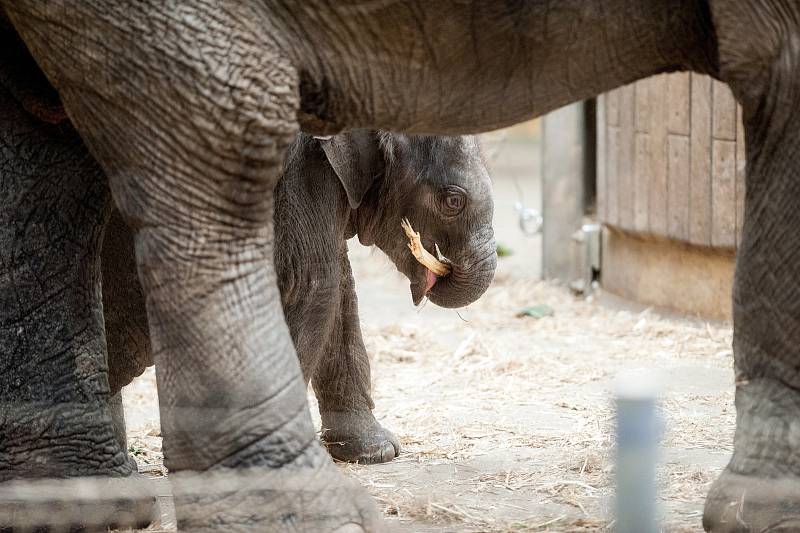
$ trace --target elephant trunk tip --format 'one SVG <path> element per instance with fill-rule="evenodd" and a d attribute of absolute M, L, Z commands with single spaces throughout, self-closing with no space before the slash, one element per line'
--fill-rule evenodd
<path fill-rule="evenodd" d="M 493 248 L 491 253 L 475 262 L 464 263 L 468 266 L 463 267 L 456 263 L 451 263 L 452 270 L 448 276 L 437 278 L 435 283 L 427 290 L 427 295 L 431 302 L 441 307 L 448 308 L 454 308 L 463 307 L 472 303 L 483 295 L 493 281 L 497 263 L 497 254 Z"/>

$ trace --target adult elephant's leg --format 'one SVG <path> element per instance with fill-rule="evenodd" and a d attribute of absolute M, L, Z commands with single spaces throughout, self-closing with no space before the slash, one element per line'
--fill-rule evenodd
<path fill-rule="evenodd" d="M 116 394 L 149 366 L 154 365 L 150 341 L 145 300 L 138 275 L 134 250 L 134 237 L 132 229 L 126 224 L 118 210 L 114 209 L 106 226 L 101 255 L 103 308 L 108 356 L 109 382 L 111 393 Z"/>
<path fill-rule="evenodd" d="M 724 74 L 744 107 L 747 154 L 745 217 L 741 246 L 738 252 L 734 297 L 734 349 L 735 355 L 737 424 L 733 455 L 726 469 L 713 486 L 706 502 L 704 527 L 713 532 L 754 531 L 797 531 L 800 527 L 800 282 L 800 206 L 800 9 L 794 3 L 776 11 L 760 4 L 752 14 L 748 9 L 719 9 L 715 14 Z"/>
<path fill-rule="evenodd" d="M 123 448 L 127 449 L 127 438 L 121 389 L 142 373 L 149 366 L 153 365 L 153 360 L 147 318 L 145 301 L 136 266 L 133 231 L 123 220 L 118 210 L 113 209 L 105 229 L 101 253 L 102 290 L 103 312 L 107 353 L 111 415 L 116 437 Z M 131 462 L 135 465 L 135 460 L 131 458 Z"/>
<path fill-rule="evenodd" d="M 127 450 L 127 441 L 126 424 L 124 416 L 124 409 L 121 392 L 119 391 L 109 397 L 109 407 L 112 425 L 115 437 L 120 446 L 123 450 Z M 135 473 L 138 469 L 135 458 L 129 456 L 129 461 Z"/>
<path fill-rule="evenodd" d="M 155 500 L 134 477 L 135 467 L 114 434 L 109 396 L 100 291 L 99 244 L 111 202 L 106 179 L 70 124 L 47 125 L 25 112 L 17 100 L 0 87 L 0 482 L 0 529 L 7 526 L 64 528 L 72 526 L 145 525 L 151 520 Z M 95 500 L 90 487 L 87 499 L 81 498 L 79 486 L 89 487 L 79 480 L 56 483 L 51 478 L 75 478 L 84 476 L 114 478 L 119 481 L 103 481 L 101 492 L 111 498 Z M 54 505 L 52 499 L 68 499 L 64 505 Z M 15 46 L 5 40 L 2 46 Z"/>
<path fill-rule="evenodd" d="M 354 282 L 346 250 L 341 258 L 340 308 L 338 312 L 328 353 L 324 354 L 314 371 L 312 382 L 318 401 L 323 430 L 322 437 L 331 455 L 338 460 L 367 464 L 389 462 L 400 453 L 400 444 L 395 435 L 380 425 L 371 412 L 374 406 L 371 396 L 370 362 L 362 338 Z"/>
<path fill-rule="evenodd" d="M 166 465 L 172 474 L 179 526 L 192 530 L 322 531 L 375 529 L 374 505 L 364 490 L 341 476 L 316 438 L 306 403 L 304 382 L 283 316 L 273 263 L 273 190 L 281 169 L 284 151 L 296 133 L 297 75 L 269 36 L 270 21 L 240 3 L 140 4 L 136 10 L 125 4 L 84 1 L 68 2 L 68 9 L 37 1 L 17 0 L 4 4 L 13 22 L 60 92 L 69 113 L 109 177 L 115 202 L 135 233 L 136 258 L 145 298 L 157 374 Z"/>

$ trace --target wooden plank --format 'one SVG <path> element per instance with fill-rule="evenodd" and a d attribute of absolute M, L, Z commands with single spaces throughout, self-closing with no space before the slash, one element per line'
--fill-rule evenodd
<path fill-rule="evenodd" d="M 606 210 L 607 198 L 607 185 L 606 181 L 607 169 L 607 151 L 608 149 L 606 141 L 607 134 L 606 95 L 602 94 L 597 97 L 596 126 L 596 159 L 597 199 L 597 218 L 602 222 L 607 222 L 607 214 Z"/>
<path fill-rule="evenodd" d="M 606 93 L 606 105 L 607 121 L 609 125 L 619 126 L 619 101 L 620 89 L 616 89 Z"/>
<path fill-rule="evenodd" d="M 735 188 L 736 204 L 736 238 L 737 248 L 741 240 L 741 236 L 744 223 L 746 180 L 746 148 L 743 123 L 742 122 L 742 110 L 740 106 L 737 106 L 736 165 L 736 184 Z"/>
<path fill-rule="evenodd" d="M 606 140 L 607 148 L 606 152 L 607 156 L 606 188 L 607 192 L 606 203 L 606 220 L 607 224 L 617 226 L 619 221 L 618 200 L 619 200 L 618 191 L 619 130 L 619 126 L 613 126 L 609 124 L 607 127 L 607 136 Z"/>
<path fill-rule="evenodd" d="M 680 240 L 688 240 L 689 212 L 690 141 L 689 136 L 668 134 L 668 149 L 667 176 L 668 182 L 668 233 L 670 237 Z"/>
<path fill-rule="evenodd" d="M 558 109 L 544 116 L 542 124 L 542 214 L 544 222 L 542 229 L 542 257 L 543 275 L 545 279 L 571 280 L 575 260 L 573 234 L 582 224 L 584 216 L 585 152 L 586 142 L 585 119 L 585 107 L 583 102 L 577 102 Z"/>
<path fill-rule="evenodd" d="M 686 135 L 690 135 L 690 114 L 689 110 L 690 96 L 690 76 L 688 72 L 682 72 L 667 75 L 667 107 L 669 111 L 667 123 L 668 131 L 672 133 Z"/>
<path fill-rule="evenodd" d="M 650 153 L 651 159 L 651 172 L 649 182 L 649 222 L 650 232 L 656 235 L 667 236 L 667 159 L 666 153 L 667 141 L 666 119 L 668 112 L 666 104 L 667 75 L 660 75 L 651 79 L 650 93 L 651 99 Z"/>
<path fill-rule="evenodd" d="M 643 233 L 647 232 L 649 228 L 649 181 L 651 173 L 651 164 L 652 160 L 650 151 L 651 143 L 650 137 L 648 133 L 641 133 L 637 132 L 635 135 L 634 172 L 633 196 L 634 212 L 633 229 L 638 232 Z"/>
<path fill-rule="evenodd" d="M 609 292 L 644 304 L 670 308 L 692 315 L 700 314 L 705 317 L 715 317 L 730 320 L 732 311 L 731 298 L 733 268 L 732 253 L 723 253 L 707 248 L 685 246 L 663 239 L 641 239 L 631 235 L 609 229 L 604 233 L 602 260 L 603 289 Z"/>
<path fill-rule="evenodd" d="M 712 211 L 711 200 L 711 85 L 712 81 L 710 77 L 698 74 L 691 74 L 691 118 L 690 181 L 689 216 L 689 240 L 694 244 L 708 247 L 711 243 L 711 215 Z"/>
<path fill-rule="evenodd" d="M 736 145 L 734 141 L 719 140 L 714 139 L 712 145 L 712 246 L 726 248 L 735 247 L 736 221 L 735 189 L 736 167 Z"/>
<path fill-rule="evenodd" d="M 633 174 L 635 180 L 633 190 L 634 190 L 633 197 L 633 226 L 636 231 L 643 233 L 648 232 L 650 219 L 649 215 L 650 195 L 650 179 L 652 164 L 652 158 L 650 155 L 650 134 L 646 133 L 637 133 L 634 140 L 634 151 Z"/>
<path fill-rule="evenodd" d="M 736 141 L 736 121 L 737 119 L 736 102 L 731 91 L 727 85 L 715 80 L 712 84 L 712 93 L 713 109 L 712 114 L 713 118 L 712 135 L 716 139 Z"/>
<path fill-rule="evenodd" d="M 619 149 L 617 190 L 619 197 L 618 211 L 619 215 L 618 224 L 621 228 L 634 231 L 634 184 L 635 180 L 634 171 L 634 119 L 635 103 L 634 84 L 630 84 L 620 88 L 619 107 Z"/>
<path fill-rule="evenodd" d="M 637 132 L 649 132 L 651 123 L 650 112 L 650 95 L 651 79 L 645 79 L 639 81 L 634 84 L 635 88 L 635 128 Z"/>
<path fill-rule="evenodd" d="M 647 78 L 636 83 L 636 112 L 635 116 L 636 128 L 634 143 L 634 227 L 637 232 L 644 233 L 649 232 L 649 205 L 650 183 L 652 172 L 651 142 L 649 134 L 652 126 L 652 108 L 651 103 L 653 82 L 652 78 Z"/>

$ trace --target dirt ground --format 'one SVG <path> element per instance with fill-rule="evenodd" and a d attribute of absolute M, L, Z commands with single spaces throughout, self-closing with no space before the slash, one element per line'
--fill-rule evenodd
<path fill-rule="evenodd" d="M 397 434 L 404 450 L 396 460 L 380 466 L 340 465 L 343 471 L 362 482 L 375 497 L 387 520 L 399 532 L 604 531 L 613 528 L 613 406 L 611 398 L 615 378 L 621 371 L 656 378 L 661 384 L 660 408 L 665 424 L 658 475 L 663 531 L 699 531 L 704 494 L 730 455 L 735 420 L 730 326 L 659 314 L 599 293 L 589 300 L 575 298 L 565 289 L 539 281 L 538 237 L 525 237 L 516 228 L 514 204 L 520 197 L 520 179 L 525 200 L 536 207 L 536 147 L 514 140 L 504 144 L 494 170 L 497 205 L 495 224 L 498 239 L 516 252 L 501 260 L 494 284 L 480 301 L 457 313 L 430 305 L 413 308 L 407 283 L 380 253 L 351 245 L 366 344 L 373 359 L 374 396 L 378 420 Z M 152 369 L 124 390 L 130 446 L 142 469 L 156 479 L 162 499 L 162 529 L 174 529 L 168 481 L 163 475 L 154 374 Z M 548 305 L 553 315 L 538 319 L 516 316 L 521 307 Z M 310 393 L 312 415 L 316 416 L 316 405 Z"/>

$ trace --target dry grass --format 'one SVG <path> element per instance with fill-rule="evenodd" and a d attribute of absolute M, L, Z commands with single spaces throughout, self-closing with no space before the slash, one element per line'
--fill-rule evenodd
<path fill-rule="evenodd" d="M 379 418 L 401 437 L 404 453 L 397 462 L 419 465 L 472 465 L 479 457 L 517 456 L 516 449 L 528 452 L 515 469 L 487 470 L 470 477 L 451 476 L 451 491 L 444 480 L 435 487 L 389 482 L 391 469 L 347 465 L 342 468 L 372 489 L 387 515 L 404 522 L 459 523 L 458 531 L 594 531 L 606 528 L 612 487 L 613 414 L 610 393 L 614 375 L 631 367 L 669 374 L 686 365 L 707 368 L 724 377 L 731 373 L 730 326 L 663 318 L 650 311 L 617 310 L 570 296 L 565 290 L 542 283 L 528 283 L 502 280 L 469 312 L 469 322 L 447 329 L 400 325 L 366 329 L 365 335 L 374 360 Z M 659 472 L 662 499 L 667 503 L 686 503 L 690 509 L 667 509 L 666 531 L 697 531 L 703 497 L 731 446 L 733 428 L 732 387 L 689 395 L 665 390 L 660 406 L 666 425 L 663 446 L 679 453 L 702 449 L 721 453 L 715 464 L 691 464 L 691 459 L 666 463 Z M 540 319 L 515 318 L 519 307 L 543 303 L 553 307 L 554 315 Z M 533 510 L 529 519 L 507 519 L 508 511 L 497 508 L 509 493 L 523 495 L 516 517 Z M 542 516 L 549 504 L 572 509 L 566 516 Z"/>

